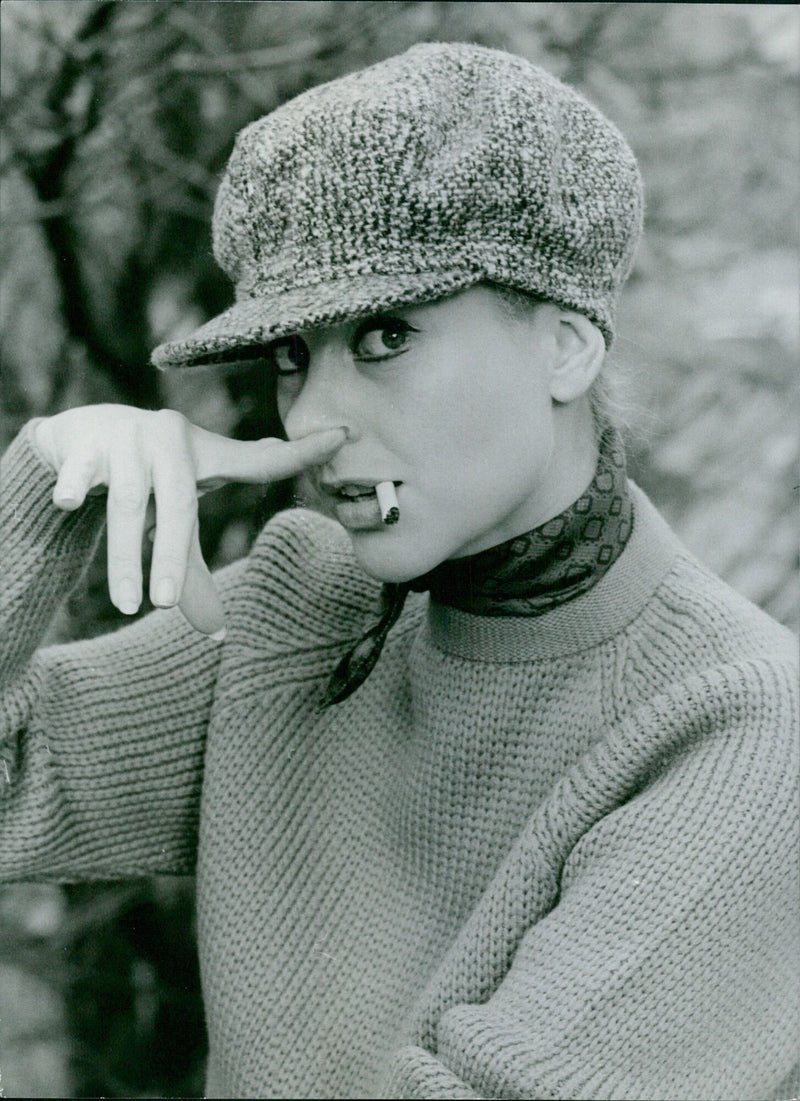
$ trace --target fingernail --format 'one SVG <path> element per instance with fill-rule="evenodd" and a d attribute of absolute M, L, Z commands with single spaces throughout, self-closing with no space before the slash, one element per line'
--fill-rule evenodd
<path fill-rule="evenodd" d="M 54 497 L 54 503 L 57 507 L 68 510 L 73 510 L 77 508 L 79 504 L 79 501 L 76 495 L 72 495 L 69 493 L 59 493 L 57 497 Z"/>
<path fill-rule="evenodd" d="M 139 608 L 140 602 L 138 590 L 138 586 L 131 579 L 124 579 L 119 583 L 118 590 L 118 599 L 117 604 L 120 610 L 123 614 L 130 615 L 134 614 Z"/>
<path fill-rule="evenodd" d="M 160 606 L 171 606 L 177 601 L 177 593 L 175 583 L 169 578 L 164 578 L 157 583 L 154 595 L 154 603 Z"/>
<path fill-rule="evenodd" d="M 209 636 L 212 641 L 218 642 L 222 642 L 225 638 L 227 634 L 227 628 L 223 626 L 221 629 L 213 633 Z"/>

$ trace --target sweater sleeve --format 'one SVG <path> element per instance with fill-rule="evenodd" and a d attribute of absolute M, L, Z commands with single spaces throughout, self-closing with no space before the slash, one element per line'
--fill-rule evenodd
<path fill-rule="evenodd" d="M 565 778 L 562 806 L 572 806 L 557 822 L 545 807 L 500 872 L 450 956 L 423 1011 L 416 1042 L 399 1051 L 387 1096 L 406 1098 L 687 1099 L 796 1097 L 797 1023 L 800 1018 L 800 885 L 798 874 L 798 791 L 796 669 L 765 661 L 710 671 L 642 708 Z M 544 887 L 541 866 L 559 849 L 564 853 L 560 876 Z"/>
<path fill-rule="evenodd" d="M 56 611 L 78 583 L 95 548 L 104 521 L 104 498 L 90 498 L 80 510 L 66 515 L 51 504 L 53 477 L 32 443 L 30 424 L 4 454 L 2 468 L 2 657 L 0 671 L 0 877 L 6 881 L 26 878 L 71 879 L 190 872 L 194 862 L 205 733 L 210 714 L 221 646 L 189 629 L 178 610 L 160 611 L 102 638 L 38 649 Z M 217 576 L 225 601 L 242 571 L 235 565 Z"/>

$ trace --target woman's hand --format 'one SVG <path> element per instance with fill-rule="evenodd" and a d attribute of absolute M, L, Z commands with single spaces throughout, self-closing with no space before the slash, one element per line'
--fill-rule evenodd
<path fill-rule="evenodd" d="M 334 428 L 290 443 L 274 438 L 244 443 L 201 429 L 173 410 L 150 412 L 126 406 L 106 404 L 72 409 L 41 421 L 35 428 L 36 443 L 57 476 L 52 498 L 56 507 L 69 511 L 79 508 L 92 488 L 107 485 L 108 577 L 111 600 L 123 614 L 137 612 L 142 599 L 142 544 L 146 509 L 152 493 L 156 501 L 156 524 L 150 583 L 150 599 L 161 608 L 178 604 L 189 623 L 202 633 L 221 638 L 225 626 L 221 602 L 200 550 L 197 509 L 198 495 L 228 482 L 270 482 L 283 479 L 329 459 L 346 439 L 344 429 Z"/>

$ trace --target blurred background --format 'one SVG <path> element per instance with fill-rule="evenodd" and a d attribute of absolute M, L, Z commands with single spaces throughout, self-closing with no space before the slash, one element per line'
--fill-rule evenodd
<path fill-rule="evenodd" d="M 640 159 L 648 194 L 646 237 L 621 307 L 613 362 L 628 391 L 630 469 L 693 551 L 732 585 L 796 631 L 798 624 L 797 518 L 798 186 L 798 10 L 794 5 L 637 3 L 223 2 L 104 0 L 2 0 L 0 165 L 3 447 L 28 419 L 80 404 L 108 401 L 177 408 L 202 426 L 246 439 L 268 434 L 253 373 L 188 372 L 163 377 L 147 365 L 153 345 L 187 332 L 231 302 L 233 293 L 211 259 L 209 223 L 215 189 L 238 128 L 302 90 L 426 40 L 466 40 L 516 51 L 578 86 L 620 126 Z M 205 1045 L 193 933 L 193 883 L 165 879 L 79 885 L 22 884 L 0 889 L 0 1069 L 5 1096 L 195 1096 L 202 1093 Z M 232 487 L 203 498 L 203 543 L 208 562 L 217 567 L 245 553 L 263 520 L 291 500 L 291 488 Z M 50 638 L 63 640 L 107 631 L 119 623 L 104 590 L 101 549 L 97 562 L 54 626 Z"/>

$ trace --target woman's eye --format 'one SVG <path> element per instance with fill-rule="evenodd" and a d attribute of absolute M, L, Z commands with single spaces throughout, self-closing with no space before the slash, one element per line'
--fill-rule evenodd
<path fill-rule="evenodd" d="M 368 360 L 390 357 L 408 349 L 408 333 L 418 331 L 405 320 L 398 318 L 377 319 L 366 323 L 357 331 L 354 343 L 354 354 L 359 358 Z"/>
<path fill-rule="evenodd" d="M 294 336 L 273 342 L 270 348 L 270 353 L 272 362 L 278 375 L 283 376 L 294 375 L 307 369 L 310 361 L 310 355 L 308 347 L 301 338 Z"/>

